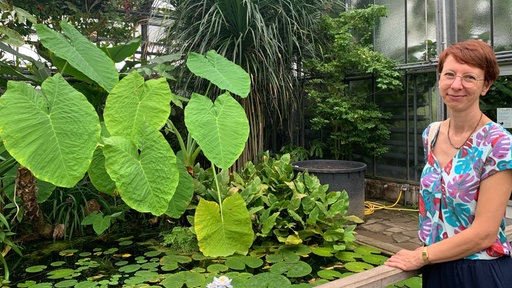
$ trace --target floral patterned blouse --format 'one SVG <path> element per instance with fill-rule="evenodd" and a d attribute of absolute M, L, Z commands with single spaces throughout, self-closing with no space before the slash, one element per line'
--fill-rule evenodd
<path fill-rule="evenodd" d="M 512 169 L 512 135 L 501 126 L 493 122 L 490 122 L 475 132 L 445 167 L 441 168 L 434 154 L 430 152 L 435 144 L 439 130 L 436 131 L 429 149 L 425 149 L 426 163 L 422 173 L 420 184 L 419 211 L 419 239 L 427 246 L 452 236 L 468 228 L 474 220 L 479 191 L 480 182 L 497 172 L 508 169 Z M 494 259 L 501 256 L 511 254 L 511 246 L 505 235 L 506 222 L 504 214 L 495 243 L 490 247 L 474 254 L 467 256 L 466 259 Z M 432 124 L 424 130 L 422 137 L 424 147 L 428 146 L 428 134 Z"/>

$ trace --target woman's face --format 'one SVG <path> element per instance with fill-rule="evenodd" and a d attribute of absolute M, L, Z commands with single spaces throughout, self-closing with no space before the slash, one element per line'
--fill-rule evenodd
<path fill-rule="evenodd" d="M 444 103 L 451 109 L 454 111 L 462 111 L 466 110 L 474 105 L 479 106 L 479 97 L 485 95 L 492 83 L 489 83 L 484 80 L 485 73 L 482 69 L 457 62 L 452 56 L 448 56 L 445 61 L 443 68 L 440 74 L 439 83 L 439 90 Z"/>

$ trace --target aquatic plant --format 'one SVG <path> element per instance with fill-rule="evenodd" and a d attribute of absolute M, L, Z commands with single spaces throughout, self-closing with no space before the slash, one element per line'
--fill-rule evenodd
<path fill-rule="evenodd" d="M 223 275 L 219 277 L 214 277 L 213 281 L 210 283 L 208 283 L 206 287 L 209 288 L 233 288 L 233 286 L 231 284 L 232 279 L 230 279 L 227 277 Z"/>

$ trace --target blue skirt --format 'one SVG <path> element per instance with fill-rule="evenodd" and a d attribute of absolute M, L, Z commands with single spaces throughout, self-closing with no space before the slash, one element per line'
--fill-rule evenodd
<path fill-rule="evenodd" d="M 442 263 L 427 265 L 421 269 L 422 277 L 422 288 L 473 288 L 485 288 L 489 287 L 496 288 L 508 288 L 512 287 L 512 258 L 508 256 L 492 260 L 468 260 L 464 259 L 460 260 Z"/>

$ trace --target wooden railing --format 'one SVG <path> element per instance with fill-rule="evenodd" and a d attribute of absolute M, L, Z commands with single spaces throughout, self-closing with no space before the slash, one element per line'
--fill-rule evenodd
<path fill-rule="evenodd" d="M 396 268 L 382 265 L 375 268 L 358 273 L 317 286 L 317 288 L 359 288 L 363 287 L 368 288 L 379 288 L 388 286 L 415 276 L 419 275 L 419 271 L 410 271 L 406 272 Z"/>
<path fill-rule="evenodd" d="M 383 288 L 388 286 L 415 276 L 419 275 L 419 270 L 411 271 L 403 271 L 399 269 L 383 265 L 339 279 L 315 287 L 320 288 Z M 394 254 L 403 248 L 387 243 L 375 243 L 374 239 L 360 235 L 357 235 L 357 241 L 362 244 L 373 246 L 388 254 Z M 506 234 L 508 239 L 512 241 L 512 225 L 506 227 Z"/>

